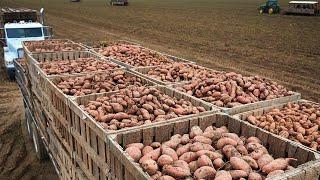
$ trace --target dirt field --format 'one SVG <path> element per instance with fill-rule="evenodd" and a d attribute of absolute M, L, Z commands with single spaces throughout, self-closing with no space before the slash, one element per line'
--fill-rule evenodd
<path fill-rule="evenodd" d="M 259 3 L 255 0 L 228 0 L 132 0 L 129 7 L 114 7 L 106 6 L 106 0 L 84 0 L 80 3 L 71 3 L 67 0 L 45 0 L 42 5 L 46 10 L 47 23 L 54 28 L 56 38 L 68 38 L 78 41 L 112 40 L 120 38 L 136 41 L 144 45 L 179 56 L 194 60 L 201 64 L 212 68 L 239 72 L 245 74 L 265 76 L 273 79 L 295 91 L 301 92 L 303 98 L 320 102 L 320 54 L 319 41 L 320 17 L 301 16 L 263 15 L 258 15 L 256 10 Z M 36 169 L 42 169 L 44 173 L 38 173 L 40 179 L 41 175 L 53 171 L 49 164 L 39 164 L 27 149 L 30 144 L 24 144 L 20 128 L 19 120 L 23 117 L 21 99 L 17 86 L 13 83 L 0 81 L 1 97 L 0 101 L 1 121 L 0 132 L 1 136 L 0 153 L 0 180 L 10 174 L 15 178 L 21 176 L 25 171 L 25 178 L 33 176 Z M 0 6 L 39 8 L 41 1 L 27 0 L 0 0 Z M 287 1 L 281 1 L 281 5 L 285 7 Z M 8 165 L 3 162 L 15 162 Z M 24 164 L 28 165 L 14 166 Z"/>

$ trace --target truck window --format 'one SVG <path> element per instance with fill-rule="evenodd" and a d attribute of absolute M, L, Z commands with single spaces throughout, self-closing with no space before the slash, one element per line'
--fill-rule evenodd
<path fill-rule="evenodd" d="M 42 36 L 42 32 L 41 28 L 27 28 L 23 29 L 15 28 L 8 28 L 10 29 L 6 29 L 8 39 L 9 38 L 19 38 L 36 37 L 40 37 Z"/>

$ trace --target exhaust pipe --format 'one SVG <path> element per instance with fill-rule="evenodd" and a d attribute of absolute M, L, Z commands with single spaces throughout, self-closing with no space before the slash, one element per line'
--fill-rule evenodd
<path fill-rule="evenodd" d="M 44 13 L 44 8 L 41 8 L 40 11 L 40 22 L 43 26 L 45 22 L 44 18 L 44 15 L 45 11 Z"/>

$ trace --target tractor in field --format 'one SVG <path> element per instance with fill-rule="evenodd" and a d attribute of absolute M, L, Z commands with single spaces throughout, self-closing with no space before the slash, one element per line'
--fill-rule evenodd
<path fill-rule="evenodd" d="M 128 4 L 128 0 L 110 0 L 110 2 L 109 2 L 111 6 L 117 5 L 118 6 L 127 6 Z"/>
<path fill-rule="evenodd" d="M 258 9 L 258 10 L 261 15 L 262 13 L 275 14 L 280 12 L 280 5 L 278 4 L 278 0 L 267 0 L 267 2 L 263 4 L 260 5 Z"/>

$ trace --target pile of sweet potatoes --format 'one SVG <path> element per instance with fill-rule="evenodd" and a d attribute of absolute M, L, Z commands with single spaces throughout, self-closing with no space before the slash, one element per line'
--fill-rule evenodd
<path fill-rule="evenodd" d="M 193 81 L 186 84 L 176 88 L 179 90 L 208 102 L 212 103 L 217 106 L 222 107 L 226 107 L 231 108 L 239 105 L 252 103 L 265 100 L 273 99 L 281 97 L 293 95 L 293 91 L 288 91 L 284 86 L 280 85 L 275 82 L 258 76 L 254 76 L 246 77 L 239 74 L 232 72 L 227 73 L 219 74 L 215 77 L 204 80 Z"/>
<path fill-rule="evenodd" d="M 75 96 L 81 96 L 90 94 L 95 93 L 102 93 L 107 92 L 116 91 L 127 88 L 127 87 L 132 85 L 137 86 L 144 86 L 141 78 L 137 76 L 131 75 L 127 73 L 123 70 L 117 70 L 115 71 L 96 74 L 89 74 L 84 76 L 78 77 L 69 77 L 61 78 L 59 82 L 55 85 L 64 92 L 63 93 L 68 95 Z"/>
<path fill-rule="evenodd" d="M 69 41 L 63 40 L 45 40 L 43 41 L 36 41 L 24 42 L 24 44 L 30 52 L 36 53 L 45 52 L 67 51 L 80 51 L 85 49 L 83 47 Z"/>
<path fill-rule="evenodd" d="M 210 75 L 210 77 L 215 77 L 223 73 L 222 71 L 209 70 L 200 66 L 195 65 L 181 62 L 176 62 L 169 64 L 161 65 L 155 68 L 152 68 L 146 73 L 148 76 L 164 82 L 175 82 L 188 81 L 201 79 L 206 76 Z"/>
<path fill-rule="evenodd" d="M 315 150 L 320 151 L 320 135 L 319 131 L 320 121 L 320 105 L 307 102 L 303 102 L 299 103 L 288 103 L 282 109 L 275 108 L 261 115 L 255 116 L 251 115 L 246 118 L 247 121 L 259 127 L 281 136 L 289 139 L 303 144 Z"/>
<path fill-rule="evenodd" d="M 129 65 L 137 67 L 140 66 L 155 66 L 165 64 L 172 63 L 173 61 L 164 56 L 160 54 L 146 49 L 140 46 L 124 43 L 119 43 L 103 48 L 98 49 L 98 53 L 103 55 L 107 57 L 110 57 L 125 63 Z"/>
<path fill-rule="evenodd" d="M 193 106 L 191 102 L 183 99 L 178 99 L 165 94 L 156 88 L 140 86 L 141 87 L 131 87 L 120 90 L 116 93 L 108 96 L 100 97 L 95 100 L 80 106 L 83 109 L 97 121 L 100 123 L 103 128 L 110 131 L 130 127 L 156 122 L 165 121 L 170 119 L 193 114 L 198 114 L 207 110 L 203 107 L 199 106 Z"/>
<path fill-rule="evenodd" d="M 48 75 L 52 75 L 69 74 L 76 73 L 93 72 L 97 72 L 101 71 L 112 70 L 116 68 L 120 68 L 119 66 L 109 61 L 106 61 L 98 60 L 94 58 L 79 58 L 76 60 L 61 60 L 49 61 L 41 62 L 39 63 L 39 67 Z"/>
<path fill-rule="evenodd" d="M 224 126 L 217 128 L 213 126 L 207 127 L 204 131 L 198 126 L 193 126 L 188 134 L 177 134 L 173 136 L 167 141 L 162 143 L 156 142 L 147 145 L 140 143 L 135 143 L 129 144 L 125 147 L 125 151 L 135 162 L 139 163 L 142 169 L 146 172 L 154 179 L 160 180 L 183 179 L 204 179 L 227 180 L 238 179 L 261 180 L 265 178 L 281 174 L 288 170 L 293 169 L 288 162 L 296 160 L 292 158 L 281 158 L 275 159 L 269 154 L 267 149 L 263 146 L 258 138 L 254 137 L 247 138 L 238 136 L 237 134 L 228 132 L 228 129 Z"/>

